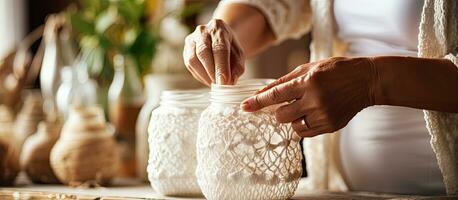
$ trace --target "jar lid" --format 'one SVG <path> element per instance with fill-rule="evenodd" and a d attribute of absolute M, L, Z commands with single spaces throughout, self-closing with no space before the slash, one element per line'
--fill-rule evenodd
<path fill-rule="evenodd" d="M 161 93 L 161 100 L 160 104 L 162 105 L 183 106 L 196 107 L 200 107 L 207 106 L 209 102 L 209 90 L 207 89 L 193 89 L 191 90 L 166 90 Z"/>
<path fill-rule="evenodd" d="M 239 81 L 236 85 L 227 85 L 211 84 L 211 90 L 210 94 L 211 96 L 210 101 L 220 103 L 240 103 L 247 98 L 255 94 L 255 92 L 261 89 L 274 81 L 274 79 L 248 79 Z"/>

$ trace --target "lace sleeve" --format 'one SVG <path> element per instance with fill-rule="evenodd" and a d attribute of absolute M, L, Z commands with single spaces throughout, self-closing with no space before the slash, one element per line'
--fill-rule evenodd
<path fill-rule="evenodd" d="M 434 151 L 436 152 L 439 166 L 444 176 L 444 181 L 448 194 L 458 194 L 458 124 L 458 113 L 449 113 L 425 110 L 425 119 L 427 123 L 427 127 L 432 136 L 431 143 Z M 458 58 L 452 54 L 448 54 L 445 58 L 451 60 L 458 68 Z"/>
<path fill-rule="evenodd" d="M 312 13 L 310 4 L 309 0 L 224 0 L 220 2 L 219 6 L 220 8 L 224 4 L 238 3 L 245 4 L 252 6 L 258 9 L 263 13 L 272 29 L 276 37 L 276 42 L 278 43 L 287 39 L 292 38 L 298 38 L 310 30 L 311 24 L 311 19 Z"/>

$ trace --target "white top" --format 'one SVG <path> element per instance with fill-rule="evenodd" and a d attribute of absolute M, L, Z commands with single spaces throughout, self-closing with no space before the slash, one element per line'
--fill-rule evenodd
<path fill-rule="evenodd" d="M 433 151 L 429 143 L 430 139 L 425 123 L 422 110 L 417 109 L 389 106 L 372 106 L 358 113 L 342 131 L 340 146 L 342 163 L 345 179 L 351 189 L 377 192 L 411 194 L 430 194 L 445 193 L 445 189 L 440 171 Z M 386 0 L 382 1 L 374 0 L 334 0 L 334 12 L 338 28 L 338 37 L 349 44 L 348 56 L 398 55 L 409 56 L 417 56 L 418 30 L 422 9 L 423 1 L 415 0 Z"/>

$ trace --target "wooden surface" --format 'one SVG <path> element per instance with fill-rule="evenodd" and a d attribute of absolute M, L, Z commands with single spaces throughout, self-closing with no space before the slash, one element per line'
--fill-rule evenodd
<path fill-rule="evenodd" d="M 115 200 L 122 199 L 130 200 L 139 199 L 186 199 L 199 200 L 205 198 L 166 197 L 158 194 L 146 183 L 134 180 L 117 179 L 113 182 L 113 186 L 109 187 L 96 187 L 92 188 L 84 187 L 71 187 L 60 185 L 35 185 L 25 181 L 19 181 L 16 187 L 10 187 L 0 188 L 0 200 L 19 199 L 27 199 L 29 200 L 38 199 L 111 199 Z M 334 192 L 313 192 L 315 193 L 306 192 L 303 188 L 303 183 L 302 181 L 297 190 L 295 196 L 291 199 L 304 200 L 329 200 L 335 200 L 352 199 L 356 200 L 361 199 L 388 199 L 392 200 L 397 199 L 401 199 L 405 200 L 412 199 L 421 199 L 430 200 L 443 199 L 447 200 L 458 199 L 458 196 L 446 197 L 397 196 L 393 195 L 374 194 L 357 192 L 348 192 L 344 193 Z"/>

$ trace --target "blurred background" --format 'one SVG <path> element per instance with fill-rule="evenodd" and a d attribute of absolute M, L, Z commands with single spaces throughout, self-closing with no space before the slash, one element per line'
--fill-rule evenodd
<path fill-rule="evenodd" d="M 158 104 L 160 91 L 167 89 L 180 89 L 201 87 L 186 70 L 182 60 L 182 51 L 185 36 L 194 30 L 197 25 L 207 23 L 218 3 L 218 0 L 0 0 L 0 104 L 10 110 L 15 121 L 13 126 L 21 126 L 24 122 L 18 122 L 20 115 L 29 115 L 30 130 L 25 131 L 21 137 L 26 138 L 35 132 L 40 121 L 47 120 L 67 119 L 71 106 L 100 105 L 116 133 L 116 139 L 122 150 L 123 165 L 121 174 L 126 177 L 135 177 L 146 178 L 147 146 L 147 127 L 151 110 Z M 310 36 L 305 36 L 298 40 L 287 41 L 246 62 L 246 72 L 242 78 L 278 78 L 299 65 L 307 62 L 309 55 L 308 49 Z M 36 107 L 26 109 L 25 102 L 38 102 Z M 36 114 L 38 108 L 41 114 Z"/>

